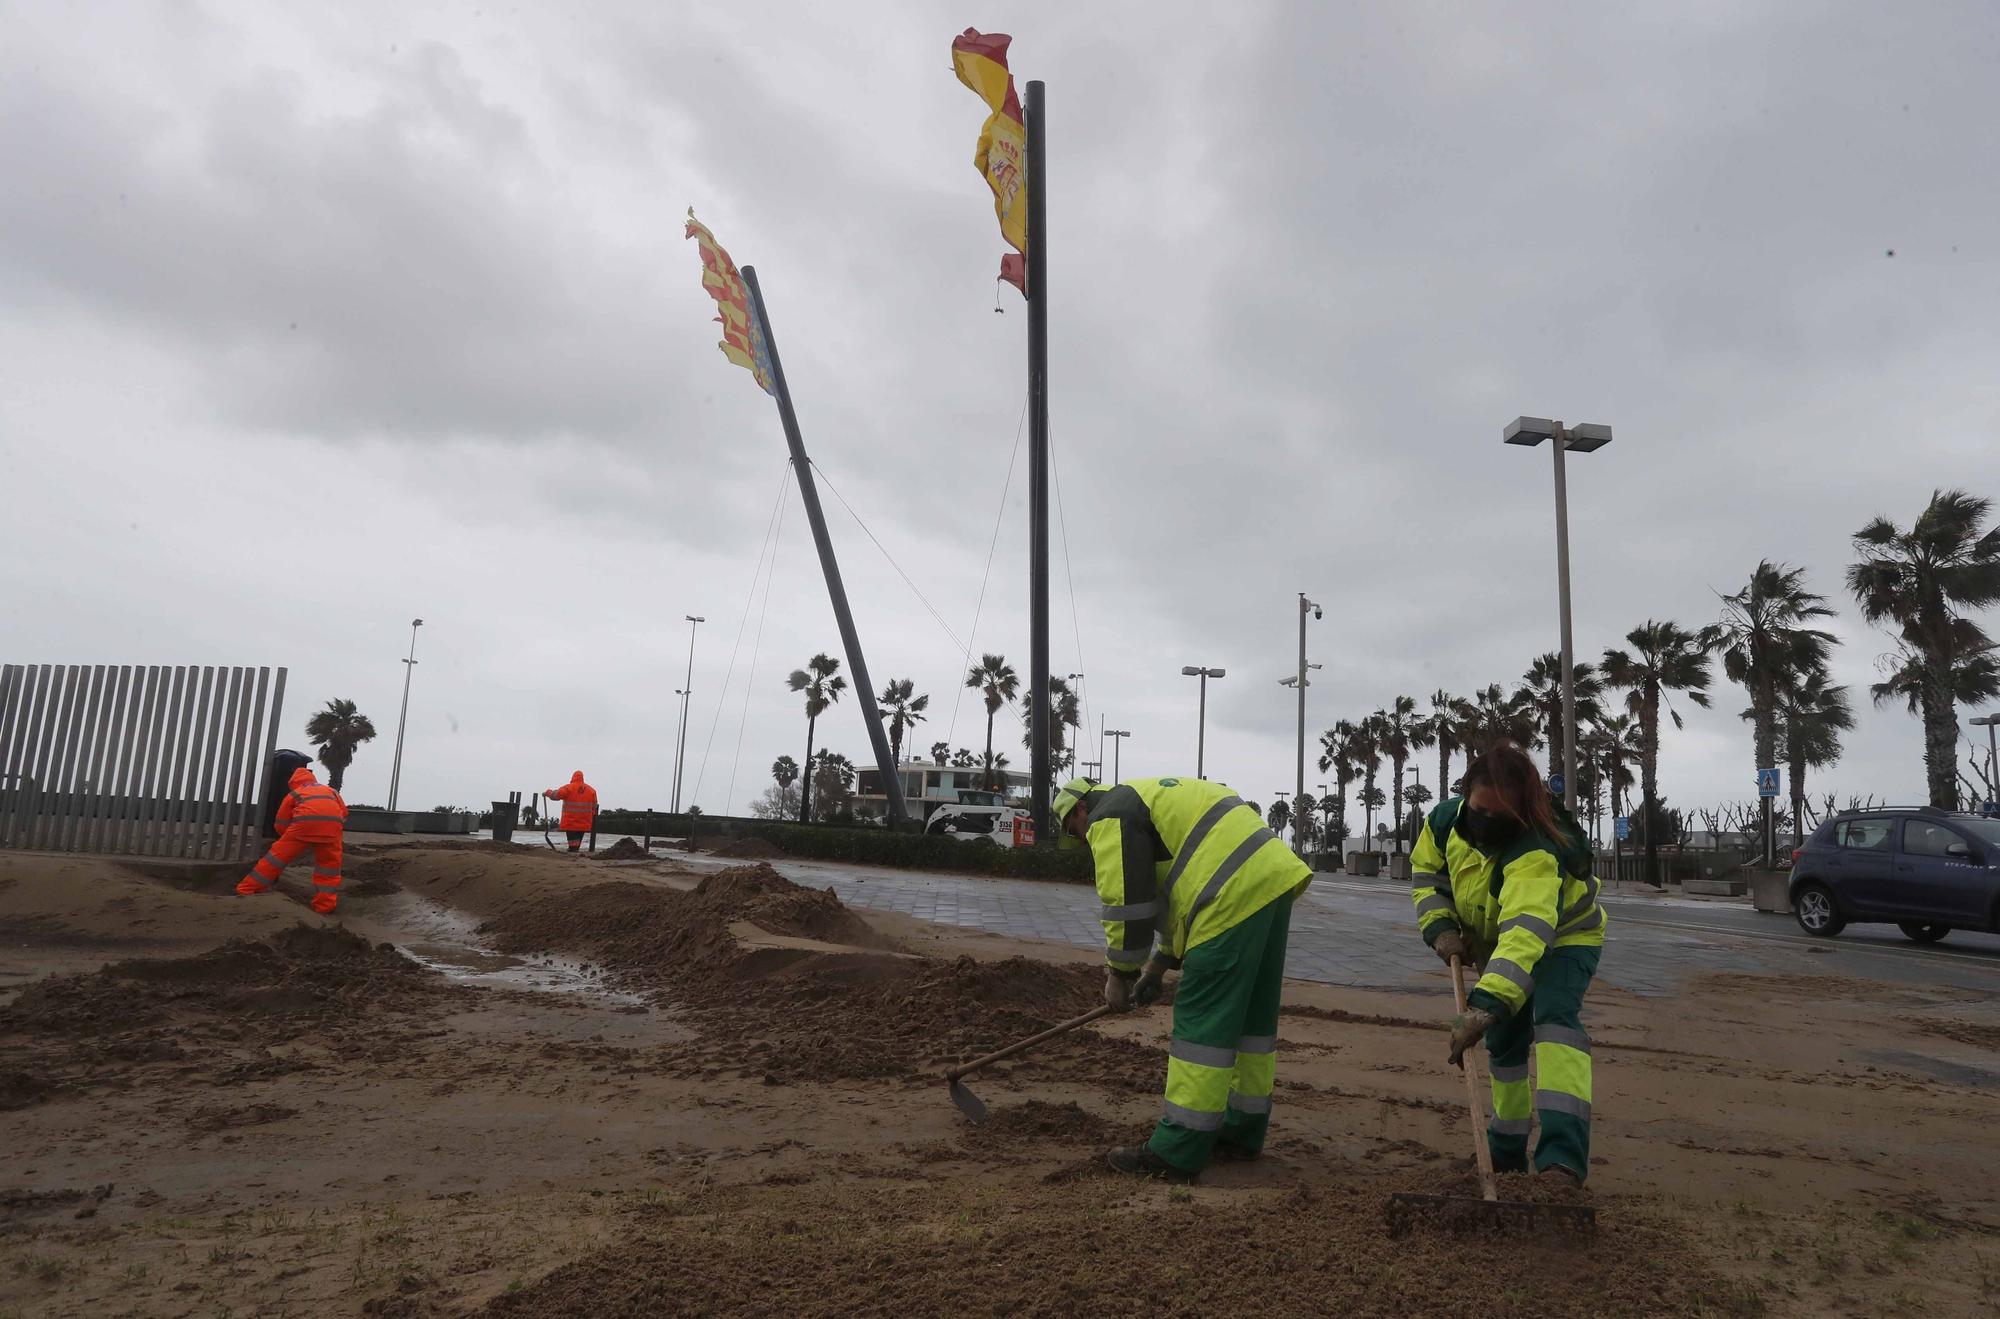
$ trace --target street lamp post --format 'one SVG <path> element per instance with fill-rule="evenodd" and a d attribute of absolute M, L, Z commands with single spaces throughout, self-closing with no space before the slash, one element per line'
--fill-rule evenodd
<path fill-rule="evenodd" d="M 1306 689 L 1308 685 L 1308 667 L 1316 668 L 1320 665 L 1308 665 L 1306 645 L 1306 625 L 1308 611 L 1316 619 L 1324 619 L 1321 605 L 1309 600 L 1303 592 L 1298 592 L 1298 619 L 1299 631 L 1298 668 L 1295 680 L 1297 692 L 1296 760 L 1295 793 L 1302 796 L 1304 789 Z M 1299 839 L 1299 830 L 1294 827 L 1295 847 Z"/>
<path fill-rule="evenodd" d="M 677 746 L 670 806 L 672 812 L 678 814 L 681 808 L 681 794 L 686 738 L 686 729 L 691 691 L 691 680 L 696 631 L 699 625 L 706 621 L 703 616 L 683 616 L 691 624 L 687 671 L 684 688 L 675 693 L 681 697 L 681 706 L 677 736 Z"/>
<path fill-rule="evenodd" d="M 1132 735 L 1128 730 L 1105 730 L 1106 737 L 1118 740 L 1113 743 L 1113 759 L 1114 771 L 1111 782 L 1115 784 L 1120 781 L 1122 757 L 1122 740 Z"/>
<path fill-rule="evenodd" d="M 415 664 L 414 653 L 417 630 L 423 625 L 423 619 L 413 619 L 409 656 L 402 661 L 406 666 L 405 683 L 399 715 L 397 738 L 392 764 L 392 772 L 388 795 L 387 809 L 393 812 L 396 808 L 400 781 L 400 764 L 402 755 L 411 680 Z"/>
<path fill-rule="evenodd" d="M 1575 756 L 1576 728 L 1573 674 L 1574 658 L 1572 635 L 1565 460 L 1565 450 L 1590 453 L 1612 442 L 1612 429 L 1609 425 L 1583 424 L 1570 428 L 1555 420 L 1522 416 L 1504 428 L 1504 443 L 1533 447 L 1545 440 L 1553 440 L 1563 707 L 1563 797 L 1567 810 L 1575 811 Z M 1768 840 L 1769 807 L 1766 811 Z"/>
<path fill-rule="evenodd" d="M 1221 679 L 1227 675 L 1224 668 L 1211 668 L 1196 666 L 1183 666 L 1182 673 L 1186 676 L 1198 676 L 1200 680 L 1200 700 L 1198 722 L 1197 778 L 1204 778 L 1205 756 L 1205 725 L 1206 683 L 1209 678 Z"/>
<path fill-rule="evenodd" d="M 1069 754 L 1073 769 L 1081 766 L 1080 742 L 1082 725 L 1080 721 L 1076 726 L 1079 732 L 1069 738 Z M 1084 690 L 1083 685 L 1086 675 L 1079 673 L 1066 674 L 1066 681 L 1077 684 L 1075 692 L 1081 710 L 1088 710 L 1083 694 Z M 1060 713 L 1052 709 L 1052 716 Z"/>

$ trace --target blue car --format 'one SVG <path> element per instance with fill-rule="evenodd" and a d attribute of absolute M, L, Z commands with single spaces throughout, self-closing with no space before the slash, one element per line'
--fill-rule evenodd
<path fill-rule="evenodd" d="M 1842 812 L 1823 822 L 1794 854 L 1789 893 L 1797 922 L 1809 935 L 1835 936 L 1849 923 L 1894 923 L 1912 941 L 1935 944 L 1953 929 L 2000 931 L 2000 821 L 1925 806 Z"/>

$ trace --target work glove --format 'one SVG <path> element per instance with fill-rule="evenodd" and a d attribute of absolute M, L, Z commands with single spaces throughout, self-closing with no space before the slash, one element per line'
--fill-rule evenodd
<path fill-rule="evenodd" d="M 1450 1064 L 1463 1068 L 1463 1055 L 1471 1045 L 1483 1038 L 1486 1033 L 1499 1019 L 1497 1014 L 1481 1009 L 1469 1008 L 1455 1016 L 1450 1025 L 1451 1036 L 1449 1058 Z"/>
<path fill-rule="evenodd" d="M 1130 1010 L 1133 1005 L 1134 988 L 1139 978 L 1139 972 L 1123 972 L 1113 969 L 1108 971 L 1104 988 L 1104 1003 L 1114 1011 L 1122 1013 Z"/>
<path fill-rule="evenodd" d="M 1156 955 L 1148 960 L 1132 990 L 1133 1002 L 1140 1007 L 1149 1006 L 1161 997 L 1164 986 L 1164 976 L 1170 967 L 1166 960 Z"/>
<path fill-rule="evenodd" d="M 332 915 L 336 909 L 338 901 L 337 895 L 329 893 L 318 893 L 310 901 L 310 907 L 317 913 L 328 916 Z"/>
<path fill-rule="evenodd" d="M 241 895 L 257 895 L 266 891 L 266 886 L 252 877 L 244 877 L 235 888 L 235 892 Z"/>
<path fill-rule="evenodd" d="M 1456 928 L 1451 928 L 1439 934 L 1432 945 L 1433 950 L 1447 966 L 1455 958 L 1469 967 L 1473 960 L 1469 946 L 1462 931 Z"/>

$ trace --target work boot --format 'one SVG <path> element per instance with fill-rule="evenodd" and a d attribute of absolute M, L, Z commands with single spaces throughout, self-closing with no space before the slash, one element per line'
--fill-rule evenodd
<path fill-rule="evenodd" d="M 254 878 L 247 876 L 240 881 L 235 890 L 239 895 L 257 895 L 266 891 L 266 886 Z"/>
<path fill-rule="evenodd" d="M 1192 1181 L 1195 1175 L 1178 1169 L 1159 1156 L 1148 1145 L 1135 1147 L 1119 1147 L 1107 1152 L 1106 1161 L 1113 1170 L 1122 1174 L 1158 1178 L 1180 1182 Z"/>

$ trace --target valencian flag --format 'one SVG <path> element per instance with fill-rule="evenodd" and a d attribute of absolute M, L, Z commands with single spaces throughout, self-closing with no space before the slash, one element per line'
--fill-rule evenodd
<path fill-rule="evenodd" d="M 730 361 L 749 370 L 766 393 L 774 393 L 773 374 L 764 336 L 746 287 L 733 260 L 704 225 L 698 222 L 689 208 L 685 236 L 697 240 L 703 267 L 703 287 L 716 300 L 720 314 L 715 318 L 725 329 L 718 347 Z"/>
<path fill-rule="evenodd" d="M 1004 34 L 983 34 L 970 27 L 952 42 L 953 64 L 959 80 L 980 95 L 992 112 L 982 127 L 973 162 L 995 195 L 995 209 L 1005 241 L 1023 255 L 1027 248 L 1027 192 L 1025 132 L 1021 107 L 1006 59 L 1011 37 Z M 1023 257 L 1003 254 L 1000 276 L 1026 293 Z"/>

